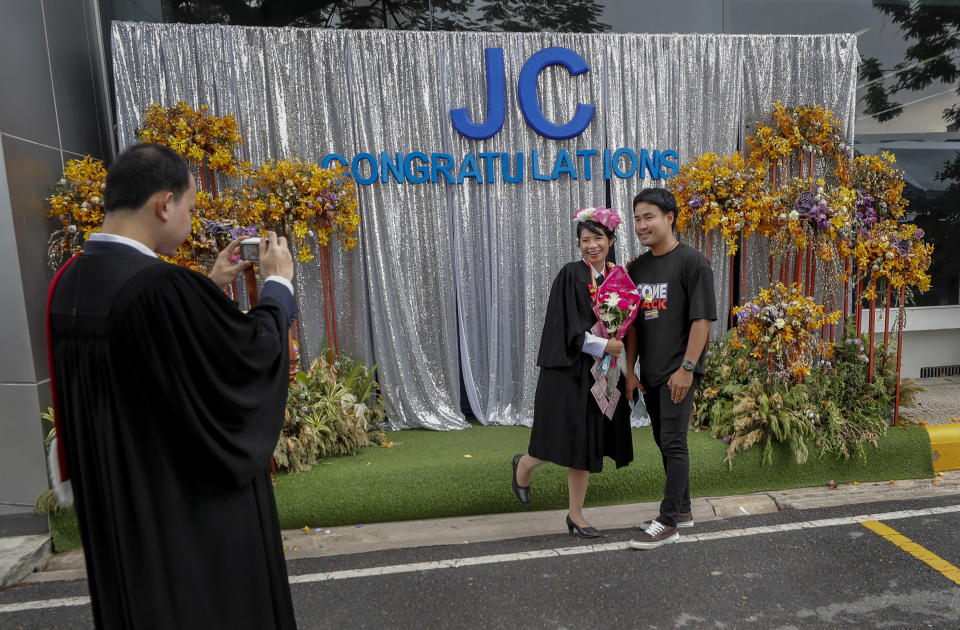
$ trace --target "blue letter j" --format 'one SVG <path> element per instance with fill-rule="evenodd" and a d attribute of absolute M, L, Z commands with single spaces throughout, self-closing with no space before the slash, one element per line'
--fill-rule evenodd
<path fill-rule="evenodd" d="M 505 72 L 503 52 L 503 48 L 485 48 L 485 58 L 487 81 L 487 117 L 485 121 L 479 124 L 471 122 L 465 108 L 451 109 L 450 114 L 453 125 L 462 135 L 476 140 L 484 139 L 494 136 L 502 127 L 505 121 Z"/>

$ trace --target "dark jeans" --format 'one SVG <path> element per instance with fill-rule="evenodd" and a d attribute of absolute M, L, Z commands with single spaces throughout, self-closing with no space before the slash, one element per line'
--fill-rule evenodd
<path fill-rule="evenodd" d="M 666 479 L 658 520 L 665 525 L 676 527 L 678 512 L 691 512 L 691 505 L 689 489 L 689 456 L 687 442 L 687 436 L 693 404 L 694 393 L 700 381 L 700 377 L 696 375 L 687 395 L 679 405 L 672 402 L 670 390 L 666 383 L 657 387 L 652 387 L 645 384 L 646 393 L 644 398 L 651 421 L 654 439 L 661 453 Z"/>

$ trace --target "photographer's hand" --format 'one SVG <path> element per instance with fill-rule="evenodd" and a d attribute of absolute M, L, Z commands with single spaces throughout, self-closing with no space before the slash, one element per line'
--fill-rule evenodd
<path fill-rule="evenodd" d="M 221 290 L 224 290 L 239 273 L 250 267 L 251 262 L 242 260 L 235 263 L 231 261 L 236 253 L 242 238 L 237 238 L 227 245 L 219 254 L 208 276 Z"/>
<path fill-rule="evenodd" d="M 261 241 L 259 252 L 261 271 L 264 278 L 275 275 L 283 277 L 289 281 L 293 280 L 293 265 L 292 256 L 285 237 L 278 237 L 275 232 L 270 231 Z"/>

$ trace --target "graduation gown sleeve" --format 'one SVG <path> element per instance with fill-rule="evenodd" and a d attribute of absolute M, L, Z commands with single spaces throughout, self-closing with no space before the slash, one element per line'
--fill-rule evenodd
<path fill-rule="evenodd" d="M 111 319 L 121 322 L 117 335 L 125 346 L 139 351 L 115 353 L 119 369 L 142 376 L 125 395 L 129 406 L 150 398 L 151 392 L 164 393 L 155 404 L 155 416 L 164 417 L 170 428 L 181 432 L 193 465 L 205 468 L 209 474 L 221 476 L 240 486 L 267 466 L 283 421 L 288 379 L 288 308 L 269 292 L 245 315 L 206 277 L 189 271 L 153 266 L 143 272 L 117 295 Z"/>
<path fill-rule="evenodd" d="M 551 289 L 545 316 L 537 362 L 537 366 L 550 368 L 570 366 L 579 361 L 581 357 L 585 332 L 591 328 L 596 320 L 586 287 L 590 280 L 590 272 L 586 264 L 581 261 L 567 263 L 555 277 Z"/>

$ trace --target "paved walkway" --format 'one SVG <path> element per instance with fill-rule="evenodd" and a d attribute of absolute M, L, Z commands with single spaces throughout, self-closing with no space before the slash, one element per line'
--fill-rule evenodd
<path fill-rule="evenodd" d="M 918 393 L 917 398 L 917 406 L 910 408 L 900 406 L 900 416 L 915 422 L 923 422 L 928 425 L 943 424 L 960 421 L 960 376 L 950 376 L 918 379 L 913 379 L 919 384 L 927 388 L 927 391 Z"/>

